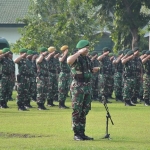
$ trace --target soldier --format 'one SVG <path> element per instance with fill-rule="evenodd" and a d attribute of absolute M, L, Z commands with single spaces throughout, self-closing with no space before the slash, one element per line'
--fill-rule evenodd
<path fill-rule="evenodd" d="M 38 109 L 41 110 L 46 110 L 46 107 L 44 106 L 47 96 L 48 90 L 50 85 L 49 84 L 49 75 L 48 66 L 47 62 L 45 58 L 46 57 L 48 52 L 47 49 L 48 48 L 42 47 L 39 49 L 40 53 L 39 57 L 36 59 L 37 71 L 37 101 Z"/>
<path fill-rule="evenodd" d="M 20 56 L 17 58 L 16 58 L 14 62 L 18 64 L 18 70 L 19 74 L 17 76 L 17 81 L 18 85 L 17 92 L 17 100 L 18 110 L 23 111 L 28 110 L 25 107 L 25 103 L 28 101 L 29 97 L 29 73 L 30 67 L 27 63 L 26 56 L 27 56 L 26 52 L 27 54 L 27 49 L 23 48 L 19 50 Z"/>
<path fill-rule="evenodd" d="M 36 78 L 35 77 L 36 75 L 34 70 L 34 66 L 32 60 L 32 56 L 33 58 L 34 52 L 32 50 L 28 50 L 27 53 L 26 62 L 29 69 L 28 71 L 29 73 L 28 72 L 29 78 L 29 86 L 28 90 L 29 90 L 28 100 L 26 101 L 25 102 L 25 107 L 28 108 L 32 108 L 31 104 L 30 106 L 31 98 L 34 97 L 36 88 L 35 87 Z"/>
<path fill-rule="evenodd" d="M 122 101 L 123 97 L 122 99 L 122 80 L 123 66 L 121 60 L 121 59 L 123 56 L 123 51 L 119 51 L 118 54 L 118 55 L 117 59 L 113 60 L 114 67 L 115 67 L 114 82 L 114 92 L 116 97 L 116 101 Z"/>
<path fill-rule="evenodd" d="M 91 60 L 87 56 L 89 48 L 89 41 L 85 40 L 81 40 L 77 43 L 76 48 L 80 49 L 76 53 L 68 57 L 67 61 L 68 63 L 71 67 L 71 71 L 73 78 L 73 80 L 71 84 L 72 102 L 72 106 L 73 110 L 72 115 L 72 119 L 74 135 L 74 140 L 80 141 L 83 140 L 92 140 L 94 139 L 85 135 L 86 116 L 91 108 L 91 82 L 92 72 L 97 72 L 99 69 L 99 67 L 95 67 L 93 68 L 91 64 Z"/>
<path fill-rule="evenodd" d="M 133 51 L 129 50 L 131 51 L 128 51 L 124 58 L 121 60 L 123 65 L 124 65 L 124 70 L 123 72 L 124 76 L 124 80 L 123 95 L 123 99 L 125 103 L 125 106 L 137 106 L 131 103 L 131 98 L 133 97 L 134 87 L 134 82 L 135 74 L 133 73 L 134 65 L 133 61 L 134 55 Z"/>
<path fill-rule="evenodd" d="M 7 103 L 9 99 L 9 94 L 11 90 L 11 84 L 10 86 L 11 77 L 11 73 L 14 72 L 14 71 L 11 65 L 11 60 L 9 58 L 10 49 L 9 48 L 5 48 L 2 50 L 2 54 L 0 56 L 0 63 L 2 66 L 2 74 L 0 82 L 1 86 L 0 91 L 0 107 L 3 108 L 10 108 L 7 105 Z"/>
<path fill-rule="evenodd" d="M 145 103 L 144 104 L 145 106 L 149 106 L 150 104 L 149 99 L 150 101 L 150 53 L 149 49 L 146 53 L 146 56 L 142 58 L 142 63 L 143 63 L 145 67 L 143 79 L 143 88 L 144 90 L 143 95 L 143 99 Z"/>
<path fill-rule="evenodd" d="M 56 70 L 57 69 L 54 57 L 56 49 L 55 47 L 51 46 L 48 48 L 48 51 L 49 53 L 46 59 L 48 64 L 49 74 L 49 82 L 50 86 L 48 91 L 47 100 L 47 106 L 48 106 L 52 107 L 56 105 L 54 104 L 53 103 L 54 99 L 57 92 L 58 92 L 57 88 L 59 87 L 57 86 L 56 86 L 55 82 L 57 81 Z"/>
<path fill-rule="evenodd" d="M 15 73 L 15 64 L 13 60 L 13 54 L 10 50 L 10 52 L 8 56 L 10 60 L 12 69 L 11 75 L 10 86 L 9 100 L 13 100 L 12 95 L 15 84 L 16 80 Z"/>
<path fill-rule="evenodd" d="M 109 93 L 110 95 L 109 91 L 109 87 L 112 76 L 112 64 L 108 55 L 110 51 L 109 48 L 105 47 L 103 49 L 103 54 L 98 57 L 97 60 L 101 61 L 101 71 L 102 77 L 100 89 L 100 94 L 102 98 L 102 101 L 107 101 L 105 102 L 110 103 L 112 102 L 108 101 Z"/>
<path fill-rule="evenodd" d="M 98 100 L 98 88 L 99 82 L 98 78 L 99 74 L 99 70 L 98 72 L 92 74 L 92 99 L 94 100 Z M 99 61 L 97 59 L 98 55 L 99 54 L 95 51 L 91 53 L 91 57 L 92 55 L 91 59 L 93 67 L 99 67 L 100 65 Z"/>
<path fill-rule="evenodd" d="M 59 92 L 58 94 L 59 108 L 63 109 L 68 108 L 70 107 L 65 106 L 65 101 L 68 94 L 68 89 L 69 91 L 68 87 L 70 86 L 68 86 L 70 82 L 71 81 L 67 79 L 70 79 L 70 68 L 67 63 L 68 50 L 68 46 L 66 45 L 62 46 L 61 49 L 62 53 L 60 57 L 59 56 L 60 68 L 61 72 L 59 74 L 58 90 Z"/>

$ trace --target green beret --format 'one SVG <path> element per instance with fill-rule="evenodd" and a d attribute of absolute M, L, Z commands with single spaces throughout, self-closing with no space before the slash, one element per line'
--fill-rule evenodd
<path fill-rule="evenodd" d="M 30 50 L 28 50 L 27 53 L 29 55 L 33 55 L 34 53 L 34 51 Z"/>
<path fill-rule="evenodd" d="M 113 53 L 109 53 L 108 56 L 111 57 L 115 55 Z"/>
<path fill-rule="evenodd" d="M 76 48 L 80 49 L 85 47 L 88 46 L 89 46 L 89 41 L 85 40 L 81 40 L 77 43 Z"/>
<path fill-rule="evenodd" d="M 129 49 L 125 49 L 123 52 L 125 56 L 128 52 L 129 51 L 131 50 Z"/>
<path fill-rule="evenodd" d="M 142 56 L 143 55 L 149 50 L 143 50 L 142 52 Z"/>
<path fill-rule="evenodd" d="M 98 55 L 98 52 L 94 51 L 90 54 L 93 56 Z"/>
<path fill-rule="evenodd" d="M 39 48 L 40 53 L 41 52 L 45 52 L 49 50 L 45 47 L 43 47 Z"/>
<path fill-rule="evenodd" d="M 35 51 L 33 51 L 33 55 L 39 55 L 39 53 Z"/>
<path fill-rule="evenodd" d="M 109 51 L 110 53 L 110 49 L 108 47 L 104 47 L 103 50 L 103 52 L 105 52 Z"/>
<path fill-rule="evenodd" d="M 131 50 L 127 52 L 127 56 L 130 56 L 134 54 L 135 53 Z"/>
<path fill-rule="evenodd" d="M 11 51 L 10 50 L 9 48 L 8 48 L 4 48 L 2 51 L 3 54 Z"/>
<path fill-rule="evenodd" d="M 145 54 L 150 55 L 150 50 L 147 50 Z"/>
<path fill-rule="evenodd" d="M 139 51 L 139 47 L 134 47 L 133 50 L 134 52 Z"/>
<path fill-rule="evenodd" d="M 123 53 L 122 49 L 121 51 L 118 52 L 118 55 L 124 54 Z"/>
<path fill-rule="evenodd" d="M 27 53 L 27 49 L 23 48 L 19 50 L 19 53 Z"/>

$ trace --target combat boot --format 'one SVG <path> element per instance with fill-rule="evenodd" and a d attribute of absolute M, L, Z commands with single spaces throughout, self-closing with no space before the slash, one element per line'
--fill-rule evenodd
<path fill-rule="evenodd" d="M 79 141 L 83 141 L 84 140 L 78 132 L 75 132 L 74 135 L 74 140 Z"/>
<path fill-rule="evenodd" d="M 146 106 L 150 106 L 149 99 L 146 99 L 144 105 Z"/>
<path fill-rule="evenodd" d="M 80 136 L 81 136 L 83 140 L 94 140 L 94 138 L 90 137 L 84 134 L 86 133 L 82 132 L 81 131 Z"/>
<path fill-rule="evenodd" d="M 129 101 L 131 100 L 126 100 L 125 102 L 125 106 L 137 106 L 133 104 Z"/>
<path fill-rule="evenodd" d="M 18 107 L 18 111 L 27 111 L 27 109 L 25 108 L 23 103 L 17 102 Z"/>

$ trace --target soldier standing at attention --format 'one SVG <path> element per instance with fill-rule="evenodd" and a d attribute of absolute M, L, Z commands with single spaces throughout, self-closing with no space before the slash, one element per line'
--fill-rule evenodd
<path fill-rule="evenodd" d="M 143 63 L 145 68 L 143 78 L 143 91 L 144 89 L 143 96 L 143 100 L 145 103 L 144 104 L 145 106 L 149 106 L 150 104 L 150 100 L 149 102 L 150 98 L 150 51 L 148 51 L 150 50 L 146 51 L 146 57 L 143 57 L 142 62 Z"/>
<path fill-rule="evenodd" d="M 53 103 L 54 99 L 56 94 L 58 91 L 57 87 L 58 88 L 55 83 L 57 79 L 56 72 L 56 65 L 54 57 L 56 49 L 55 47 L 51 46 L 48 48 L 48 51 L 49 53 L 46 58 L 48 64 L 49 74 L 49 82 L 50 86 L 48 91 L 47 100 L 47 106 L 52 107 L 56 105 L 54 104 Z"/>
<path fill-rule="evenodd" d="M 102 100 L 102 101 L 106 101 L 108 103 L 112 103 L 108 101 L 109 93 L 109 87 L 111 80 L 111 78 L 112 74 L 110 73 L 114 72 L 111 70 L 113 69 L 112 64 L 108 55 L 110 51 L 111 50 L 107 47 L 104 47 L 103 50 L 103 54 L 98 57 L 97 60 L 99 60 L 101 63 L 101 70 L 102 78 L 100 82 L 101 82 L 100 89 L 100 93 Z M 111 74 L 111 77 L 110 75 Z"/>
<path fill-rule="evenodd" d="M 14 62 L 18 64 L 18 70 L 19 74 L 17 76 L 17 81 L 18 85 L 17 92 L 18 93 L 17 96 L 17 100 L 18 110 L 23 111 L 27 110 L 24 105 L 25 105 L 25 102 L 28 101 L 29 93 L 29 66 L 27 65 L 26 58 L 27 54 L 25 53 L 27 53 L 27 49 L 23 49 L 25 48 L 19 50 L 20 56 L 17 58 L 16 58 Z"/>
<path fill-rule="evenodd" d="M 46 57 L 48 52 L 47 49 L 48 48 L 42 47 L 39 49 L 40 53 L 39 57 L 36 59 L 37 69 L 37 101 L 38 109 L 41 110 L 46 110 L 46 107 L 44 106 L 47 96 L 48 90 L 50 85 L 49 84 L 49 75 L 48 66 L 47 62 L 45 58 Z"/>
<path fill-rule="evenodd" d="M 125 56 L 126 57 L 122 58 L 122 61 L 121 59 L 123 66 L 124 64 L 124 72 L 123 70 L 124 77 L 124 81 L 123 86 L 124 84 L 123 91 L 123 99 L 125 103 L 125 106 L 137 106 L 131 103 L 131 98 L 133 97 L 134 87 L 134 81 L 135 75 L 133 71 L 135 66 L 134 65 L 133 61 L 134 55 L 133 51 L 129 50 Z"/>
<path fill-rule="evenodd" d="M 118 54 L 118 55 L 117 59 L 113 60 L 114 67 L 115 67 L 114 82 L 114 91 L 116 99 L 116 101 L 122 101 L 123 97 L 122 99 L 122 80 L 123 66 L 121 60 L 121 59 L 123 56 L 123 51 L 119 51 Z"/>
<path fill-rule="evenodd" d="M 99 67 L 95 67 L 93 68 L 91 64 L 91 61 L 87 55 L 88 54 L 89 46 L 89 41 L 85 40 L 81 40 L 77 43 L 76 47 L 78 50 L 76 53 L 68 57 L 67 62 L 71 67 L 71 72 L 73 79 L 70 88 L 72 96 L 71 95 L 72 101 L 72 106 L 73 110 L 72 115 L 72 119 L 74 135 L 74 140 L 80 141 L 83 140 L 92 140 L 94 139 L 85 135 L 86 116 L 91 108 L 91 80 L 92 74 L 93 72 L 97 72 L 99 69 Z"/>
<path fill-rule="evenodd" d="M 59 58 L 60 66 L 60 70 L 61 70 L 59 74 L 58 85 L 58 89 L 59 93 L 58 94 L 59 108 L 64 109 L 68 108 L 70 107 L 65 106 L 65 101 L 68 94 L 69 86 L 68 86 L 70 82 L 70 68 L 68 64 L 67 64 L 68 48 L 68 47 L 69 46 L 65 45 L 61 47 L 62 54 L 61 55 Z"/>
<path fill-rule="evenodd" d="M 0 94 L 0 107 L 3 108 L 10 108 L 7 105 L 7 103 L 9 99 L 9 94 L 11 90 L 10 86 L 11 74 L 13 71 L 11 66 L 11 62 L 9 58 L 10 49 L 8 48 L 4 48 L 2 51 L 3 54 L 0 55 L 0 63 L 2 66 L 2 76 L 0 82 L 1 82 L 0 85 L 1 83 Z"/>

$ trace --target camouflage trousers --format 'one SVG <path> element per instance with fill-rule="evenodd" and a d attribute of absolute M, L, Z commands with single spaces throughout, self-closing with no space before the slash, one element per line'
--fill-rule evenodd
<path fill-rule="evenodd" d="M 143 96 L 143 100 L 150 100 L 150 75 L 144 74 L 143 79 L 143 91 L 144 89 Z"/>
<path fill-rule="evenodd" d="M 141 77 L 137 76 L 134 78 L 134 89 L 133 98 L 138 98 L 140 93 L 140 89 L 141 81 L 142 83 Z"/>
<path fill-rule="evenodd" d="M 127 77 L 125 78 L 124 79 L 123 93 L 123 99 L 124 101 L 128 101 L 131 100 L 132 96 L 133 97 L 134 90 L 135 84 L 134 86 L 135 80 L 134 82 L 134 77 Z"/>
<path fill-rule="evenodd" d="M 17 87 L 18 85 L 17 90 L 17 103 L 18 105 L 23 104 L 27 101 L 28 101 L 29 97 L 29 77 L 28 77 L 21 75 L 20 74 L 20 78 L 18 82 L 18 83 Z"/>
<path fill-rule="evenodd" d="M 8 102 L 10 93 L 11 91 L 11 86 L 10 82 L 11 78 L 9 75 L 2 75 L 2 77 L 0 81 L 0 101 L 3 101 Z"/>
<path fill-rule="evenodd" d="M 114 91 L 116 98 L 118 96 L 122 96 L 122 73 L 118 72 L 116 72 L 114 76 Z"/>
<path fill-rule="evenodd" d="M 98 80 L 98 75 L 94 75 L 93 73 L 92 80 L 92 94 L 93 98 L 98 98 L 98 83 L 99 85 Z"/>
<path fill-rule="evenodd" d="M 58 97 L 58 101 L 61 102 L 65 102 L 68 92 L 69 88 L 70 80 L 69 81 L 70 77 L 70 73 L 68 73 L 60 72 L 58 82 L 58 92 L 59 90 Z"/>
<path fill-rule="evenodd" d="M 47 100 L 50 105 L 51 102 L 52 104 L 58 92 L 58 87 L 57 83 L 58 85 L 56 73 L 50 73 L 49 78 L 49 82 L 50 86 L 49 87 L 47 96 Z"/>
<path fill-rule="evenodd" d="M 91 108 L 91 83 L 84 83 L 78 82 L 74 80 L 73 80 L 71 84 L 70 88 L 72 95 L 72 106 L 73 110 L 72 115 L 72 121 L 73 129 L 75 133 L 84 132 L 85 130 L 86 120 L 86 116 Z"/>
<path fill-rule="evenodd" d="M 50 84 L 49 86 L 49 77 L 39 76 L 41 77 L 37 77 L 37 103 L 45 103 L 46 99 L 47 99 L 47 95 Z"/>

